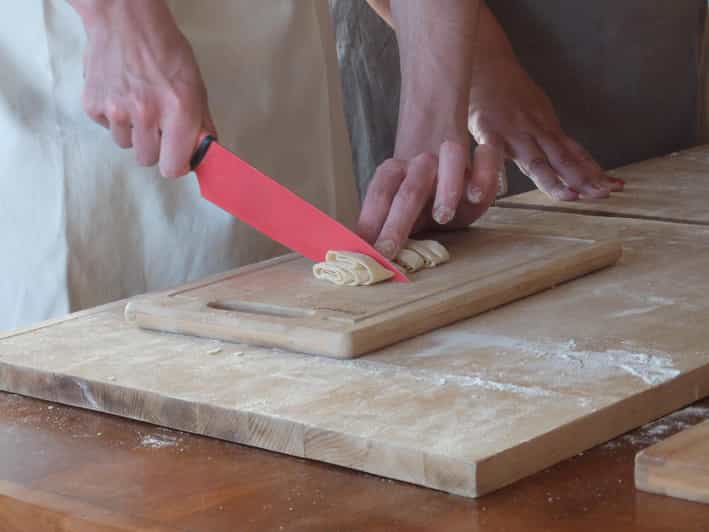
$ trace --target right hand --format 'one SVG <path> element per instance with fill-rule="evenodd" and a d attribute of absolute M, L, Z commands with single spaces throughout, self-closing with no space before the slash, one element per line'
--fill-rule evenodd
<path fill-rule="evenodd" d="M 84 109 L 93 120 L 110 130 L 116 144 L 125 149 L 133 147 L 138 164 L 152 166 L 159 163 L 160 172 L 165 177 L 178 177 L 190 172 L 189 162 L 202 130 L 216 136 L 215 128 L 208 109 L 207 94 L 192 48 L 177 26 L 164 0 L 137 1 L 129 0 L 73 0 L 73 4 L 84 20 L 88 41 L 84 59 L 85 85 L 83 96 Z"/>
<path fill-rule="evenodd" d="M 624 182 L 607 174 L 583 147 L 562 130 L 551 101 L 541 88 L 529 77 L 520 64 L 504 31 L 488 8 L 483 6 L 480 13 L 478 44 L 478 59 L 472 84 L 469 114 L 469 129 L 478 143 L 493 145 L 505 153 L 506 157 L 513 160 L 524 174 L 531 178 L 540 190 L 553 199 L 571 201 L 581 198 L 605 198 L 612 192 L 623 190 Z"/>

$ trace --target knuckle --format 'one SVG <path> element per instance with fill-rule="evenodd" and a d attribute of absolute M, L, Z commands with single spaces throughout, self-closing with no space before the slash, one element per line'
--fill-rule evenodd
<path fill-rule="evenodd" d="M 423 166 L 429 168 L 436 168 L 438 164 L 438 157 L 434 153 L 430 152 L 422 152 L 416 156 L 412 159 L 412 163 Z"/>
<path fill-rule="evenodd" d="M 528 171 L 533 174 L 546 172 L 550 168 L 548 163 L 545 157 L 540 155 L 532 158 L 526 165 Z"/>
<path fill-rule="evenodd" d="M 133 107 L 133 120 L 136 124 L 144 126 L 149 126 L 155 123 L 156 119 L 156 113 L 153 106 L 141 100 L 139 100 L 134 102 Z"/>
<path fill-rule="evenodd" d="M 404 171 L 402 162 L 396 159 L 390 158 L 381 163 L 377 168 L 375 174 L 389 175 L 399 173 Z"/>
<path fill-rule="evenodd" d="M 411 180 L 411 181 L 403 183 L 398 194 L 403 201 L 407 204 L 414 203 L 425 199 L 428 194 L 430 188 L 425 182 Z"/>
<path fill-rule="evenodd" d="M 379 203 L 391 196 L 389 189 L 385 184 L 381 183 L 372 182 L 372 183 L 367 190 L 365 197 L 365 201 L 368 203 L 374 202 Z"/>
<path fill-rule="evenodd" d="M 194 100 L 191 94 L 187 91 L 175 89 L 174 88 L 166 92 L 165 98 L 166 97 L 167 104 L 172 111 L 181 114 L 189 114 L 195 109 Z"/>
<path fill-rule="evenodd" d="M 138 150 L 136 154 L 136 159 L 139 165 L 147 167 L 152 166 L 156 164 L 159 159 L 159 155 L 151 151 L 142 150 Z"/>
<path fill-rule="evenodd" d="M 127 124 L 129 121 L 129 116 L 123 107 L 113 102 L 107 102 L 105 110 L 105 115 L 110 122 L 118 124 Z"/>
<path fill-rule="evenodd" d="M 441 145 L 441 153 L 461 154 L 465 154 L 465 148 L 458 142 L 450 140 L 445 140 Z"/>
<path fill-rule="evenodd" d="M 161 174 L 165 177 L 170 178 L 175 178 L 180 177 L 188 172 L 186 164 L 182 164 L 178 161 L 168 161 L 166 162 L 161 162 L 160 167 Z"/>
<path fill-rule="evenodd" d="M 570 152 L 565 150 L 560 153 L 559 160 L 561 166 L 568 169 L 575 168 L 579 166 L 579 162 L 577 158 Z"/>
<path fill-rule="evenodd" d="M 82 99 L 82 105 L 83 109 L 88 116 L 95 120 L 100 118 L 103 114 L 101 108 L 101 107 L 92 95 L 85 94 Z"/>
<path fill-rule="evenodd" d="M 160 168 L 160 173 L 161 173 L 163 177 L 170 178 L 175 178 L 179 177 L 179 173 L 175 167 L 171 165 L 161 165 Z"/>

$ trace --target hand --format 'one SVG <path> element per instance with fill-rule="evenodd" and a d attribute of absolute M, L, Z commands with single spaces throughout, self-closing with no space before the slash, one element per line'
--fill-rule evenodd
<path fill-rule="evenodd" d="M 503 161 L 501 152 L 490 146 L 481 145 L 476 148 L 471 172 L 469 145 L 453 141 L 444 141 L 437 154 L 424 151 L 408 159 L 394 158 L 387 160 L 378 167 L 367 191 L 358 225 L 358 233 L 367 240 L 375 243 L 375 247 L 387 258 L 394 258 L 411 233 L 427 230 L 447 230 L 465 227 L 471 224 L 486 211 L 494 200 L 497 192 L 498 176 Z"/>
<path fill-rule="evenodd" d="M 477 149 L 472 167 L 469 159 L 470 139 L 466 124 L 474 50 L 470 43 L 475 42 L 479 1 L 441 0 L 434 2 L 423 0 L 393 0 L 389 2 L 371 2 L 396 30 L 402 76 L 398 127 L 394 157 L 379 166 L 367 191 L 358 225 L 358 232 L 388 258 L 394 258 L 411 233 L 426 229 L 446 229 L 467 226 L 484 213 L 495 198 L 502 157 L 497 150 L 486 145 Z"/>
<path fill-rule="evenodd" d="M 560 125 L 551 102 L 539 86 L 533 82 L 518 62 L 504 33 L 489 10 L 485 8 L 481 11 L 480 26 L 480 51 L 472 81 L 469 117 L 469 130 L 477 142 L 490 144 L 497 147 L 513 160 L 523 173 L 532 179 L 539 189 L 554 199 L 572 201 L 580 197 L 605 198 L 612 191 L 621 191 L 625 185 L 622 180 L 608 176 L 582 146 L 565 134 Z"/>
<path fill-rule="evenodd" d="M 85 83 L 83 102 L 87 114 L 95 121 L 111 131 L 114 141 L 122 148 L 134 148 L 136 160 L 143 166 L 159 165 L 161 174 L 166 177 L 177 177 L 189 172 L 189 161 L 203 129 L 217 135 L 208 108 L 206 90 L 191 47 L 178 28 L 166 4 L 161 0 L 140 1 L 126 0 L 73 0 L 73 5 L 82 16 L 86 27 L 88 42 L 85 54 Z"/>

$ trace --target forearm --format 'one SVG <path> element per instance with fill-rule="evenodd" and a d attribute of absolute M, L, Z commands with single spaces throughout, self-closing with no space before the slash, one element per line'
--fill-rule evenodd
<path fill-rule="evenodd" d="M 389 26 L 393 27 L 393 22 L 391 12 L 390 0 L 367 0 L 367 2 L 370 6 Z"/>
<path fill-rule="evenodd" d="M 137 1 L 133 0 L 67 0 L 81 18 L 87 31 L 97 27 L 104 28 L 110 25 L 114 30 L 121 29 L 110 21 L 127 20 L 127 26 L 132 26 L 131 20 L 136 18 L 141 21 L 148 21 L 156 26 L 155 30 L 158 31 L 166 25 L 175 26 L 174 19 L 169 8 L 164 0 Z"/>
<path fill-rule="evenodd" d="M 396 156 L 409 158 L 411 150 L 432 149 L 444 139 L 465 143 L 467 139 L 459 137 L 465 132 L 475 50 L 477 20 L 480 4 L 479 0 L 391 0 L 391 14 L 399 45 L 402 81 Z M 430 147 L 421 146 L 428 142 Z"/>
<path fill-rule="evenodd" d="M 475 48 L 476 52 L 474 64 L 474 70 L 484 62 L 502 61 L 511 62 L 517 62 L 517 57 L 505 32 L 490 9 L 484 3 L 480 9 L 477 40 Z"/>

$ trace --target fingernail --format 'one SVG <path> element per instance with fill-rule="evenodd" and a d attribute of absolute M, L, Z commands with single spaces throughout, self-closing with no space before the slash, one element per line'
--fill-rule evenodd
<path fill-rule="evenodd" d="M 393 258 L 396 250 L 396 246 L 393 241 L 389 240 L 384 240 L 386 241 L 377 242 L 374 247 L 384 256 L 389 259 Z"/>
<path fill-rule="evenodd" d="M 472 185 L 467 188 L 467 196 L 468 202 L 475 205 L 480 203 L 482 199 L 482 191 L 478 186 Z"/>
<path fill-rule="evenodd" d="M 433 217 L 436 222 L 441 225 L 447 224 L 454 218 L 455 214 L 453 210 L 448 207 L 444 206 L 439 206 L 434 209 Z"/>
<path fill-rule="evenodd" d="M 567 190 L 573 193 L 578 195 L 579 194 L 578 190 L 574 189 L 576 188 L 568 187 Z"/>

